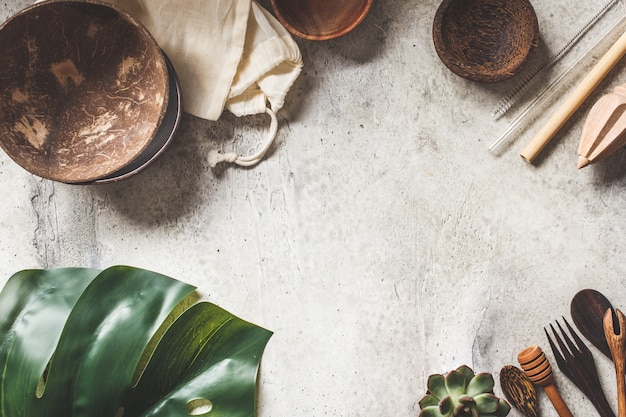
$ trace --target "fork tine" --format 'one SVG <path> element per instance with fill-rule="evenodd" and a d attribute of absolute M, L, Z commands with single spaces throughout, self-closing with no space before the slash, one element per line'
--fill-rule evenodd
<path fill-rule="evenodd" d="M 561 336 L 556 332 L 555 328 L 551 325 L 551 328 L 554 335 L 567 364 L 571 364 L 574 360 L 574 355 L 572 354 L 572 350 L 576 350 L 575 345 L 572 349 L 571 342 L 565 333 L 564 333 L 562 328 L 558 322 L 556 322 L 557 326 L 561 332 Z M 563 342 L 563 338 L 568 342 L 567 345 Z"/>
<path fill-rule="evenodd" d="M 562 317 L 565 324 L 569 331 L 571 335 L 574 339 L 578 348 L 578 349 L 583 355 L 591 357 L 592 356 L 591 352 L 580 337 L 578 335 L 573 328 L 565 318 L 566 317 Z"/>
<path fill-rule="evenodd" d="M 560 323 L 557 321 L 556 323 L 561 333 L 564 340 L 568 347 L 568 350 L 571 355 L 572 360 L 573 359 L 578 355 L 575 354 L 579 353 L 582 353 L 577 346 L 573 343 L 571 339 L 566 333 Z"/>
<path fill-rule="evenodd" d="M 553 341 L 545 327 L 544 330 L 552 351 L 557 363 L 558 368 L 565 374 L 568 378 L 573 380 L 576 377 L 568 365 L 568 361 L 564 355 L 568 355 L 569 353 L 565 348 L 562 341 L 561 341 L 552 324 L 549 325 L 555 338 L 558 344 L 561 349 L 559 349 Z M 566 353 L 562 352 L 565 351 Z"/>
<path fill-rule="evenodd" d="M 553 340 L 544 326 L 544 330 L 558 366 L 562 373 L 574 383 L 592 402 L 602 417 L 616 417 L 607 401 L 600 383 L 595 366 L 592 354 L 564 317 L 563 319 L 571 337 L 567 333 L 561 324 L 556 320 L 556 325 L 562 335 L 559 335 L 554 325 L 550 325 L 556 344 Z"/>

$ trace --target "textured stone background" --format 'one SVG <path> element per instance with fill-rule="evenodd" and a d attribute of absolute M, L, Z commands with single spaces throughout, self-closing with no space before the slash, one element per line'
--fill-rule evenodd
<path fill-rule="evenodd" d="M 126 264 L 150 269 L 196 284 L 215 303 L 274 332 L 261 367 L 258 416 L 417 416 L 427 376 L 468 364 L 478 371 L 497 372 L 504 364 L 516 364 L 516 353 L 529 344 L 540 344 L 552 359 L 542 328 L 569 312 L 569 301 L 578 290 L 592 287 L 605 293 L 615 306 L 626 308 L 626 163 L 623 149 L 602 163 L 576 171 L 576 147 L 588 105 L 576 114 L 532 167 L 517 155 L 529 137 L 521 138 L 497 157 L 486 149 L 508 123 L 490 119 L 497 101 L 513 84 L 483 85 L 459 79 L 441 64 L 432 45 L 431 25 L 438 1 L 375 0 L 371 13 L 355 31 L 341 39 L 320 43 L 298 40 L 306 64 L 281 113 L 278 141 L 265 161 L 255 168 L 209 167 L 206 157 L 211 148 L 248 152 L 259 140 L 268 121 L 262 116 L 239 119 L 227 113 L 216 123 L 186 116 L 174 145 L 150 169 L 122 183 L 100 186 L 70 186 L 33 177 L 0 152 L 0 283 L 20 269 L 71 266 L 105 267 Z M 583 0 L 549 2 L 535 1 L 544 41 L 556 45 L 597 7 Z M 590 402 L 559 372 L 556 380 L 575 415 L 595 415 Z M 594 349 L 602 382 L 616 410 L 613 366 Z M 626 68 L 621 63 L 592 98 L 626 81 Z M 6 18 L 31 3 L 24 0 L 0 1 L 0 17 Z M 542 416 L 557 416 L 544 394 L 540 393 Z"/>

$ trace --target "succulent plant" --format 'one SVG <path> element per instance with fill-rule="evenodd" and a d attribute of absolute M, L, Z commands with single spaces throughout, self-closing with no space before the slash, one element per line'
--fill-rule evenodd
<path fill-rule="evenodd" d="M 446 375 L 436 374 L 430 375 L 427 382 L 428 391 L 419 403 L 421 411 L 418 417 L 503 417 L 507 415 L 511 408 L 507 401 L 498 397 L 493 394 L 494 380 L 490 373 L 475 373 L 469 366 L 464 365 Z"/>

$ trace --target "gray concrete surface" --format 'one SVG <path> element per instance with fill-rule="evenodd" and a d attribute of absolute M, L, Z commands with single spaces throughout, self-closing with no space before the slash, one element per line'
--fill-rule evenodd
<path fill-rule="evenodd" d="M 622 149 L 601 163 L 576 171 L 576 148 L 588 104 L 559 133 L 534 166 L 518 157 L 529 137 L 523 136 L 498 156 L 486 149 L 511 118 L 495 122 L 490 113 L 513 81 L 495 85 L 473 83 L 455 76 L 440 63 L 432 44 L 431 23 L 439 1 L 376 0 L 370 14 L 356 30 L 343 38 L 321 43 L 297 39 L 306 64 L 279 115 L 280 127 L 277 142 L 264 162 L 253 168 L 209 167 L 206 156 L 211 148 L 248 151 L 258 140 L 267 121 L 262 116 L 239 119 L 227 113 L 216 123 L 185 116 L 176 142 L 151 168 L 121 183 L 99 186 L 72 186 L 33 177 L 0 152 L 0 284 L 19 269 L 70 266 L 106 267 L 122 263 L 150 269 L 196 284 L 214 303 L 275 332 L 264 354 L 259 380 L 258 415 L 263 417 L 346 416 L 417 416 L 428 374 L 446 372 L 462 364 L 497 375 L 503 364 L 516 364 L 516 353 L 529 344 L 539 344 L 553 361 L 542 327 L 568 314 L 570 300 L 579 289 L 594 288 L 605 293 L 616 307 L 626 307 L 626 155 Z M 598 6 L 582 0 L 535 1 L 544 43 L 556 45 Z M 596 415 L 589 401 L 558 371 L 557 385 L 576 416 Z M 615 378 L 611 363 L 593 349 L 603 385 L 616 411 Z M 620 63 L 592 98 L 626 81 L 626 68 Z M 4 19 L 31 3 L 26 0 L 0 1 L 0 17 Z M 557 416 L 544 393 L 540 393 L 542 416 Z"/>

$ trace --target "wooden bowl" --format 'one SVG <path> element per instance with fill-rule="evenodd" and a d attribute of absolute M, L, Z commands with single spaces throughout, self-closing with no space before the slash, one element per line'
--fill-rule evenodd
<path fill-rule="evenodd" d="M 69 183 L 85 183 L 107 177 L 125 167 L 148 149 L 160 127 L 168 106 L 170 77 L 163 53 L 148 31 L 135 19 L 110 5 L 92 1 L 50 1 L 36 4 L 23 10 L 0 26 L 0 50 L 4 51 L 0 64 L 0 134 L 0 145 L 13 160 L 31 173 L 47 179 Z"/>
<path fill-rule="evenodd" d="M 351 31 L 363 20 L 370 10 L 373 0 L 270 0 L 277 18 L 292 34 L 305 39 L 322 41 L 336 38 L 344 35 Z"/>
<path fill-rule="evenodd" d="M 456 74 L 470 80 L 486 82 L 499 82 L 514 76 L 522 69 L 538 45 L 539 31 L 537 17 L 533 8 L 528 0 L 444 0 L 440 5 L 435 15 L 433 27 L 433 39 L 435 48 L 443 63 Z"/>

